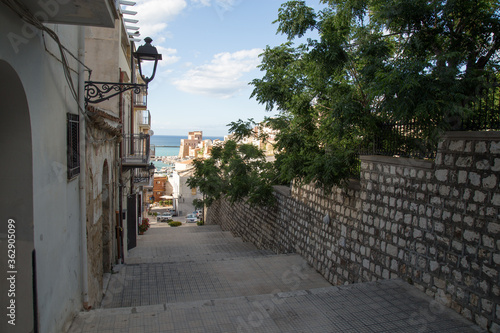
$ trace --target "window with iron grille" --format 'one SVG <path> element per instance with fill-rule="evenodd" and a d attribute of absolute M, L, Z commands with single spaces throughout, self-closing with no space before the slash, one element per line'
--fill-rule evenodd
<path fill-rule="evenodd" d="M 75 114 L 69 114 L 68 112 L 67 117 L 67 175 L 68 179 L 72 179 L 80 173 L 79 135 L 79 115 Z"/>

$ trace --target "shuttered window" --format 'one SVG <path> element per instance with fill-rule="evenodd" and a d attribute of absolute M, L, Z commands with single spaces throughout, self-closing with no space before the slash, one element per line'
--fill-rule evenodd
<path fill-rule="evenodd" d="M 80 165 L 79 142 L 79 115 L 67 113 L 67 175 L 68 179 L 72 179 L 77 176 L 80 172 Z"/>

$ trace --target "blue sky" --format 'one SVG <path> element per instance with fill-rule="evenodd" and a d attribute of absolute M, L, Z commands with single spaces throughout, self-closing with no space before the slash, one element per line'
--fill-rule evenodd
<path fill-rule="evenodd" d="M 134 18 L 140 21 L 134 26 L 139 26 L 142 39 L 149 36 L 163 57 L 154 80 L 149 84 L 148 107 L 152 116 L 152 128 L 156 135 L 187 135 L 188 131 L 201 130 L 208 136 L 222 136 L 227 134 L 228 130 L 227 124 L 235 120 L 253 118 L 257 121 L 274 114 L 266 111 L 254 98 L 250 99 L 252 87 L 248 82 L 263 75 L 256 66 L 260 63 L 258 56 L 265 49 L 266 45 L 276 46 L 286 41 L 286 36 L 276 35 L 277 25 L 272 23 L 277 17 L 279 7 L 285 0 L 136 0 L 136 6 L 124 8 L 139 12 Z M 310 6 L 319 7 L 319 0 L 305 1 Z"/>

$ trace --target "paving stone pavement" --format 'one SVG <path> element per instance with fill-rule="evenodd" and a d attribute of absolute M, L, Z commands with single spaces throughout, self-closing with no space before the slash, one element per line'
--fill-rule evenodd
<path fill-rule="evenodd" d="M 202 226 L 184 225 L 178 228 L 167 227 L 163 224 L 153 224 L 151 229 L 143 236 L 139 236 L 138 247 L 130 251 L 130 256 L 118 272 L 112 276 L 100 309 L 80 313 L 73 322 L 68 332 L 190 332 L 423 332 L 483 332 L 479 328 L 451 310 L 440 305 L 412 286 L 400 280 L 390 280 L 337 287 L 332 286 L 305 263 L 304 259 L 297 255 L 275 255 L 267 251 L 261 251 L 215 226 Z"/>

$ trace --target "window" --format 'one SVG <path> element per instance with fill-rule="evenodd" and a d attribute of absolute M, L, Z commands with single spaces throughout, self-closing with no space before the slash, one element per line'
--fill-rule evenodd
<path fill-rule="evenodd" d="M 67 178 L 72 179 L 77 176 L 80 172 L 80 158 L 79 143 L 79 115 L 67 113 Z"/>

